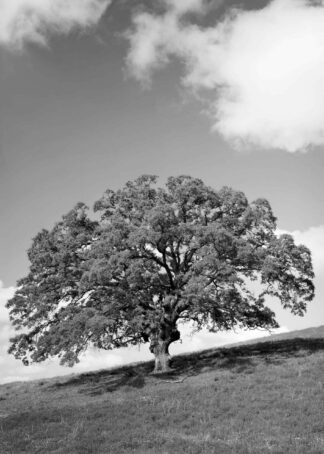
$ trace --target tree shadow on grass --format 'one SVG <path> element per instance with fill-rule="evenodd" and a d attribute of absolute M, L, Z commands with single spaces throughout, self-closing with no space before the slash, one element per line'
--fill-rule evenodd
<path fill-rule="evenodd" d="M 204 372 L 216 370 L 230 370 L 234 373 L 253 373 L 256 361 L 262 359 L 267 365 L 280 364 L 288 357 L 302 357 L 314 352 L 324 350 L 324 338 L 296 338 L 292 339 L 263 341 L 258 343 L 219 348 L 175 356 L 171 363 L 172 371 L 164 374 L 152 375 L 154 365 L 153 361 L 89 373 L 82 374 L 51 386 L 58 387 L 77 386 L 81 388 L 78 392 L 93 396 L 118 390 L 120 388 L 144 388 L 147 379 L 166 380 L 172 382 L 180 382 L 185 377 L 194 376 Z"/>
<path fill-rule="evenodd" d="M 153 361 L 149 367 L 149 363 L 138 364 L 120 367 L 108 370 L 103 370 L 81 374 L 75 377 L 69 379 L 63 382 L 55 383 L 52 387 L 59 388 L 73 386 L 80 387 L 79 392 L 85 394 L 94 396 L 109 392 L 113 392 L 122 387 L 141 388 L 145 385 L 145 376 L 148 375 L 153 365 Z"/>
<path fill-rule="evenodd" d="M 324 338 L 296 338 L 290 339 L 271 341 L 267 341 L 209 350 L 180 356 L 174 358 L 172 366 L 177 374 L 184 373 L 191 375 L 196 375 L 204 371 L 216 370 L 220 368 L 225 369 L 235 369 L 236 372 L 242 372 L 249 371 L 254 367 L 255 359 L 263 359 L 266 364 L 281 364 L 288 357 L 296 357 L 305 356 L 315 351 L 324 350 Z"/>

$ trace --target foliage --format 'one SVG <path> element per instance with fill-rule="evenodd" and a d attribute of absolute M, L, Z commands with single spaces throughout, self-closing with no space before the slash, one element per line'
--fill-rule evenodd
<path fill-rule="evenodd" d="M 181 337 L 178 328 L 180 322 L 193 321 L 197 329 L 207 326 L 211 331 L 230 330 L 237 326 L 251 329 L 257 327 L 272 328 L 277 326 L 275 315 L 266 305 L 265 296 L 275 297 L 294 314 L 303 315 L 307 304 L 314 296 L 313 277 L 310 251 L 303 245 L 296 246 L 291 235 L 275 236 L 276 220 L 268 202 L 261 198 L 250 204 L 244 194 L 227 187 L 217 191 L 207 186 L 200 180 L 185 176 L 168 178 L 165 189 L 156 187 L 156 177 L 144 175 L 117 191 L 108 190 L 93 208 L 100 214 L 100 221 L 91 221 L 83 204 L 79 204 L 50 231 L 44 230 L 36 236 L 28 253 L 31 264 L 29 275 L 18 282 L 19 287 L 15 295 L 8 303 L 11 318 L 18 329 L 26 327 L 28 331 L 13 338 L 10 351 L 24 361 L 41 361 L 50 356 L 59 355 L 62 362 L 71 365 L 77 361 L 79 355 L 89 344 L 106 349 L 150 341 L 150 348 L 157 358 L 156 369 L 168 370 L 168 346 Z M 262 290 L 253 292 L 252 287 Z"/>

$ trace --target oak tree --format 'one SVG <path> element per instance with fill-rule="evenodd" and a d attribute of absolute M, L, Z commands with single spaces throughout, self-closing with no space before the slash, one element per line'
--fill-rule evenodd
<path fill-rule="evenodd" d="M 169 345 L 180 339 L 179 328 L 182 322 L 192 322 L 197 330 L 205 327 L 214 332 L 240 327 L 249 329 L 260 328 L 272 329 L 278 326 L 274 313 L 267 305 L 267 300 L 275 298 L 294 314 L 304 315 L 307 303 L 314 297 L 313 274 L 310 251 L 304 246 L 295 244 L 291 235 L 276 235 L 276 221 L 269 204 L 264 198 L 250 203 L 242 192 L 225 187 L 217 191 L 197 179 L 188 176 L 170 177 L 164 187 L 156 187 L 156 176 L 144 175 L 116 191 L 107 190 L 94 207 L 98 220 L 92 220 L 88 215 L 86 206 L 80 203 L 49 231 L 44 229 L 34 239 L 28 254 L 30 265 L 29 274 L 18 282 L 18 290 L 7 304 L 12 322 L 20 333 L 11 340 L 10 352 L 25 363 L 42 361 L 53 356 L 58 356 L 63 364 L 73 365 L 89 344 L 104 350 L 149 342 L 151 352 L 155 355 L 155 372 L 169 370 Z"/>

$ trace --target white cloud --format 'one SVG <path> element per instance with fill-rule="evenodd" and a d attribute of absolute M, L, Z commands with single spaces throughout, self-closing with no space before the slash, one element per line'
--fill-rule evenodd
<path fill-rule="evenodd" d="M 154 71 L 167 63 L 172 56 L 184 61 L 185 72 L 182 83 L 193 90 L 208 90 L 209 106 L 214 128 L 229 140 L 239 145 L 253 144 L 265 148 L 280 148 L 293 152 L 324 144 L 324 91 L 323 87 L 324 73 L 324 1 L 311 2 L 306 0 L 275 0 L 262 9 L 249 11 L 230 11 L 226 18 L 212 27 L 201 27 L 183 19 L 183 14 L 190 10 L 198 12 L 203 10 L 204 1 L 191 1 L 186 9 L 181 9 L 185 2 L 174 0 L 165 0 L 166 12 L 160 16 L 143 12 L 135 15 L 133 31 L 129 34 L 130 46 L 128 57 L 128 66 L 133 76 L 142 81 L 148 81 Z"/>
<path fill-rule="evenodd" d="M 9 315 L 7 310 L 5 307 L 5 305 L 8 299 L 12 297 L 15 291 L 15 287 L 9 287 L 7 288 L 3 287 L 3 283 L 0 279 L 0 342 L 6 338 L 12 330 L 10 327 L 9 319 Z M 0 354 L 1 352 L 1 343 L 0 345 Z"/>
<path fill-rule="evenodd" d="M 195 13 L 203 12 L 204 8 L 204 0 L 164 0 L 167 11 L 163 16 L 155 16 L 146 12 L 142 12 L 134 16 L 133 20 L 134 24 L 134 32 L 129 32 L 128 37 L 131 44 L 127 60 L 129 69 L 132 75 L 137 79 L 145 83 L 149 82 L 153 71 L 161 67 L 169 61 L 169 57 L 173 54 L 181 54 L 181 50 L 177 46 L 182 46 L 183 42 L 182 35 L 186 29 L 181 26 L 181 21 L 184 15 L 190 12 Z"/>
<path fill-rule="evenodd" d="M 324 274 L 324 227 L 322 224 L 321 226 L 311 227 L 304 231 L 298 231 L 286 232 L 291 234 L 294 238 L 297 244 L 303 244 L 309 248 L 312 254 L 312 258 L 315 275 L 319 276 Z M 279 233 L 286 233 L 283 231 L 279 231 Z"/>
<path fill-rule="evenodd" d="M 2 303 L 12 296 L 14 294 L 15 288 L 16 287 L 5 287 L 4 288 L 3 283 L 0 279 L 0 303 Z M 1 318 L 1 314 L 2 314 L 0 310 L 0 320 Z"/>
<path fill-rule="evenodd" d="M 203 8 L 203 0 L 165 0 L 165 2 L 170 9 L 176 14 L 181 15 L 185 14 L 189 12 L 200 12 Z"/>
<path fill-rule="evenodd" d="M 66 34 L 75 29 L 80 29 L 98 24 L 97 23 L 111 2 L 111 0 L 0 0 L 0 44 L 11 47 L 21 48 L 27 42 L 31 42 L 43 45 L 47 43 L 47 38 L 49 34 Z"/>
<path fill-rule="evenodd" d="M 264 329 L 246 330 L 240 329 L 218 333 L 210 333 L 207 329 L 203 329 L 199 332 L 193 335 L 192 334 L 192 328 L 191 324 L 187 324 L 180 327 L 182 342 L 177 342 L 171 345 L 171 350 L 172 354 L 179 354 L 190 351 L 197 351 L 205 349 L 218 347 L 230 344 L 247 341 L 269 336 L 273 334 L 285 333 L 289 331 L 287 327 L 283 326 L 279 328 L 269 331 Z"/>
<path fill-rule="evenodd" d="M 287 233 L 293 236 L 296 244 L 302 244 L 306 246 L 310 249 L 312 255 L 312 259 L 315 277 L 314 279 L 315 289 L 315 299 L 307 305 L 307 314 L 302 318 L 298 318 L 287 311 L 281 308 L 279 303 L 274 305 L 272 308 L 277 315 L 277 319 L 280 324 L 286 325 L 291 329 L 301 329 L 309 327 L 323 325 L 324 315 L 324 307 L 323 303 L 324 293 L 324 283 L 323 279 L 324 275 L 324 225 L 317 226 L 313 226 L 303 231 L 292 231 L 278 230 L 277 233 L 280 234 Z"/>

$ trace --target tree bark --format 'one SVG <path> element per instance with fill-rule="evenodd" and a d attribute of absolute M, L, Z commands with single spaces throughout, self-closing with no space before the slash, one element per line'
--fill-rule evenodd
<path fill-rule="evenodd" d="M 169 345 L 169 342 L 164 341 L 160 340 L 155 340 L 157 341 L 151 341 L 151 345 L 150 348 L 151 352 L 155 355 L 155 365 L 153 373 L 164 373 L 170 371 L 170 357 L 168 349 Z"/>
<path fill-rule="evenodd" d="M 171 343 L 176 341 L 180 339 L 180 333 L 177 329 L 175 325 L 166 329 L 164 327 L 156 334 L 151 337 L 150 350 L 155 356 L 155 367 L 153 373 L 156 374 L 161 373 L 165 373 L 171 370 L 170 363 L 169 347 Z"/>

